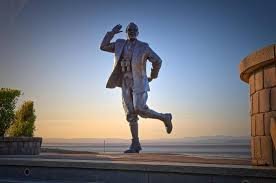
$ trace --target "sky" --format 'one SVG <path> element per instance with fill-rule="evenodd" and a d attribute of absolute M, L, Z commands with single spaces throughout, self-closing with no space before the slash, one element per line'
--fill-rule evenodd
<path fill-rule="evenodd" d="M 248 84 L 239 79 L 239 64 L 243 58 L 256 50 L 276 42 L 276 13 L 275 9 L 276 1 L 272 0 L 176 0 L 144 1 L 118 0 L 114 1 L 80 0 L 20 0 L 1 0 L 0 5 L 0 87 L 19 89 L 25 93 L 20 99 L 18 106 L 25 100 L 34 100 L 37 118 L 35 136 L 40 136 L 46 138 L 122 138 L 127 139 L 131 138 L 128 123 L 125 119 L 120 88 L 112 89 L 105 89 L 106 82 L 112 70 L 113 60 L 113 54 L 101 51 L 99 46 L 106 32 L 111 30 L 116 24 L 121 24 L 124 31 L 129 21 L 137 24 L 139 28 L 139 40 L 147 42 L 150 46 L 161 58 L 163 62 L 158 78 L 150 83 L 151 90 L 149 94 L 148 104 L 150 108 L 160 112 L 172 112 L 174 129 L 170 135 L 166 134 L 163 123 L 157 120 L 139 118 L 139 131 L 141 139 L 156 139 L 222 135 L 229 136 L 250 136 Z M 127 38 L 123 31 L 114 37 L 113 41 L 119 38 Z M 149 62 L 147 69 L 148 75 L 151 67 Z"/>

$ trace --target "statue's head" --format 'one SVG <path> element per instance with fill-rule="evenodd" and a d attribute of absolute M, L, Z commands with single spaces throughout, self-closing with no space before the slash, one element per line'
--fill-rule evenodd
<path fill-rule="evenodd" d="M 138 28 L 138 27 L 135 23 L 131 22 L 131 24 L 130 22 L 126 28 L 126 31 L 128 39 L 131 40 L 136 39 L 139 33 Z"/>

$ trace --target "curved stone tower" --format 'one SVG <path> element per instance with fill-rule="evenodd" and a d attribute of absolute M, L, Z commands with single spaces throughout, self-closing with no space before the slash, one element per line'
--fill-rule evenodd
<path fill-rule="evenodd" d="M 276 166 L 276 152 L 274 144 L 276 143 L 276 135 L 275 137 L 276 129 L 275 121 L 276 115 L 276 49 L 275 45 L 270 45 L 255 52 L 251 54 L 242 60 L 240 64 L 240 78 L 244 81 L 250 85 L 250 90 L 249 94 L 250 98 L 250 105 L 251 127 L 251 143 L 252 165 L 265 165 Z"/>

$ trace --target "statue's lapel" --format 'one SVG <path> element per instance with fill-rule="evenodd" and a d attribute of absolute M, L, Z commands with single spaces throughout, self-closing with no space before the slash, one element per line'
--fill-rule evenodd
<path fill-rule="evenodd" d="M 119 49 L 117 51 L 117 55 L 118 61 L 120 59 L 124 46 L 126 43 L 126 39 L 121 45 L 120 43 Z"/>
<path fill-rule="evenodd" d="M 137 58 L 137 56 L 139 52 L 139 48 L 140 44 L 139 40 L 136 40 L 136 41 L 133 51 L 132 56 L 132 60 L 135 62 Z"/>

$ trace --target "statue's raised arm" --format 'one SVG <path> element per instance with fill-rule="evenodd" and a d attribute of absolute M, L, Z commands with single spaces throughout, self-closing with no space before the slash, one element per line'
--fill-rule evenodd
<path fill-rule="evenodd" d="M 123 31 L 121 31 L 122 26 L 119 24 L 115 26 L 112 30 L 112 31 L 106 33 L 106 34 L 100 46 L 100 48 L 102 51 L 106 51 L 109 52 L 114 53 L 115 49 L 115 43 L 110 41 L 113 39 L 114 35 L 119 33 Z"/>

